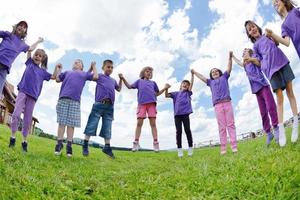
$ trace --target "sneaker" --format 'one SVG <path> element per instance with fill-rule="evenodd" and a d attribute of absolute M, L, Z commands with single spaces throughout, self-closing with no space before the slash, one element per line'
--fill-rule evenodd
<path fill-rule="evenodd" d="M 115 157 L 110 146 L 105 145 L 103 149 L 102 150 L 103 153 L 110 157 L 110 158 L 115 159 Z"/>
<path fill-rule="evenodd" d="M 28 146 L 27 142 L 23 141 L 25 142 L 22 142 L 22 148 L 23 152 L 27 152 L 27 146 Z"/>
<path fill-rule="evenodd" d="M 184 154 L 183 153 L 183 149 L 182 148 L 178 148 L 178 157 L 181 158 L 182 158 Z"/>
<path fill-rule="evenodd" d="M 237 153 L 238 151 L 238 149 L 237 148 L 233 148 L 232 151 L 233 153 Z"/>
<path fill-rule="evenodd" d="M 286 145 L 286 137 L 285 130 L 283 125 L 280 125 L 279 128 L 279 145 L 282 147 Z"/>
<path fill-rule="evenodd" d="M 153 145 L 154 152 L 158 153 L 160 149 L 159 148 L 159 142 L 154 142 Z"/>
<path fill-rule="evenodd" d="M 88 147 L 89 149 L 88 145 L 88 141 L 84 141 L 84 143 L 82 147 L 82 152 L 83 156 L 88 156 L 89 155 L 89 151 Z"/>
<path fill-rule="evenodd" d="M 194 148 L 190 147 L 188 149 L 188 156 L 190 156 L 190 158 L 193 154 L 193 149 Z"/>
<path fill-rule="evenodd" d="M 72 145 L 68 144 L 67 143 L 66 150 L 67 157 L 72 157 Z"/>
<path fill-rule="evenodd" d="M 140 146 L 138 141 L 134 141 L 136 142 L 133 142 L 133 145 L 132 152 L 136 152 L 137 151 L 140 149 Z"/>
<path fill-rule="evenodd" d="M 55 155 L 58 155 L 56 156 L 61 155 L 61 152 L 63 148 L 63 143 L 62 142 L 58 142 L 55 147 Z"/>
<path fill-rule="evenodd" d="M 15 146 L 16 138 L 14 138 L 10 137 L 9 149 L 10 148 L 14 148 Z"/>
<path fill-rule="evenodd" d="M 268 134 L 267 132 L 266 141 L 266 145 L 269 146 L 274 136 L 273 135 L 270 131 Z"/>
<path fill-rule="evenodd" d="M 278 143 L 279 143 L 279 127 L 275 127 L 277 128 L 274 128 L 274 134 L 275 142 Z"/>
<path fill-rule="evenodd" d="M 298 124 L 296 125 L 294 125 L 292 130 L 291 141 L 293 143 L 295 143 L 297 141 L 298 137 Z"/>
<path fill-rule="evenodd" d="M 226 150 L 222 150 L 220 154 L 223 155 L 227 154 L 226 153 Z"/>

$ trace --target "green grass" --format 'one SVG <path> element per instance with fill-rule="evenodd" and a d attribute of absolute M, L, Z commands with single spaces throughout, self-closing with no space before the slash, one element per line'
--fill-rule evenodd
<path fill-rule="evenodd" d="M 300 199 L 300 142 L 293 144 L 288 143 L 287 147 L 281 148 L 274 143 L 268 148 L 264 147 L 265 137 L 239 144 L 239 154 L 228 153 L 224 156 L 219 156 L 219 148 L 211 148 L 196 150 L 192 159 L 186 156 L 182 159 L 177 159 L 177 152 L 161 152 L 157 154 L 152 152 L 127 152 L 115 151 L 116 159 L 112 160 L 108 158 L 98 149 L 91 148 L 90 156 L 86 158 L 81 156 L 81 147 L 74 145 L 74 158 L 66 158 L 65 154 L 59 157 L 53 155 L 55 141 L 35 136 L 29 136 L 29 152 L 25 155 L 21 150 L 21 138 L 19 134 L 15 149 L 8 149 L 9 129 L 0 125 L 0 199 L 114 199 L 250 199 Z"/>

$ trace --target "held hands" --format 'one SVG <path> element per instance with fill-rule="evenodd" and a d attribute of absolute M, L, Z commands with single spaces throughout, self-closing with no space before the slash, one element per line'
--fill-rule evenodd
<path fill-rule="evenodd" d="M 273 31 L 270 29 L 266 28 L 265 31 L 266 36 L 268 37 L 272 37 Z"/>
<path fill-rule="evenodd" d="M 62 70 L 62 64 L 60 63 L 59 62 L 56 66 L 56 67 L 58 70 Z"/>
<path fill-rule="evenodd" d="M 229 59 L 232 59 L 233 57 L 233 51 L 229 51 Z"/>
<path fill-rule="evenodd" d="M 125 79 L 124 78 L 123 74 L 121 73 L 118 74 L 118 75 L 121 80 Z"/>
<path fill-rule="evenodd" d="M 195 70 L 193 69 L 191 69 L 192 76 L 193 75 L 195 74 Z"/>
<path fill-rule="evenodd" d="M 172 86 L 171 85 L 167 83 L 166 85 L 165 83 L 165 87 L 163 88 L 168 89 Z"/>
<path fill-rule="evenodd" d="M 37 41 L 39 43 L 41 43 L 45 40 L 41 37 L 39 37 Z"/>

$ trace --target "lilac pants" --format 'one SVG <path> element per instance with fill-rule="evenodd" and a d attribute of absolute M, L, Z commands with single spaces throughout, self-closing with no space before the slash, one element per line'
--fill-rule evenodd
<path fill-rule="evenodd" d="M 227 130 L 229 135 L 232 149 L 237 149 L 236 129 L 235 126 L 233 110 L 231 102 L 230 101 L 228 102 L 223 102 L 219 103 L 214 106 L 217 120 L 218 124 L 220 140 L 221 147 L 221 151 L 226 151 L 227 137 Z"/>
<path fill-rule="evenodd" d="M 25 138 L 28 134 L 31 126 L 33 110 L 36 102 L 36 100 L 28 95 L 25 94 L 21 92 L 19 92 L 17 97 L 16 100 L 14 111 L 12 115 L 11 129 L 12 133 L 14 133 L 18 130 L 18 126 L 21 116 L 22 112 L 24 112 L 23 122 L 22 133 Z"/>
<path fill-rule="evenodd" d="M 258 103 L 261 116 L 262 120 L 263 128 L 266 133 L 269 133 L 271 128 L 269 116 L 271 119 L 273 128 L 276 128 L 278 124 L 278 118 L 276 104 L 271 91 L 270 86 L 265 86 L 256 93 L 256 95 Z"/>

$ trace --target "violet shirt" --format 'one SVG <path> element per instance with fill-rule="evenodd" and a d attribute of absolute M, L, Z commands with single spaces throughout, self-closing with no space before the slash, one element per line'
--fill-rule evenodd
<path fill-rule="evenodd" d="M 0 31 L 0 38 L 3 38 L 2 42 L 0 44 L 0 63 L 5 66 L 7 67 L 8 74 L 10 71 L 10 69 L 12 64 L 18 55 L 22 52 L 27 52 L 29 48 L 29 47 L 21 38 L 16 35 L 6 31 Z"/>
<path fill-rule="evenodd" d="M 149 103 L 154 103 L 157 101 L 156 94 L 158 91 L 159 93 L 159 89 L 155 81 L 142 79 L 140 79 L 136 81 L 131 85 L 131 88 L 136 89 L 138 89 L 138 95 L 137 93 L 138 100 L 138 104 L 141 105 Z"/>
<path fill-rule="evenodd" d="M 99 77 L 97 81 L 95 82 L 97 83 L 96 88 L 95 97 L 95 101 L 100 101 L 104 99 L 110 99 L 113 104 L 115 100 L 115 90 L 117 90 L 119 89 L 119 85 L 117 84 L 116 80 L 107 75 L 100 73 L 99 72 Z"/>
<path fill-rule="evenodd" d="M 80 98 L 86 81 L 88 80 L 92 80 L 93 78 L 93 74 L 89 72 L 85 72 L 78 70 L 71 70 L 60 74 L 59 77 L 59 78 L 62 82 L 61 88 L 60 91 L 59 98 L 63 98 L 64 97 L 69 98 L 73 100 L 78 101 L 80 102 Z"/>
<path fill-rule="evenodd" d="M 212 101 L 214 106 L 219 103 L 223 101 L 229 100 L 229 101 L 231 100 L 229 88 L 228 80 L 230 76 L 226 70 L 223 74 L 223 75 L 216 79 L 208 79 L 207 82 L 207 86 L 209 86 L 211 90 L 212 94 Z"/>
<path fill-rule="evenodd" d="M 278 71 L 282 68 L 287 64 L 290 63 L 288 59 L 285 55 L 280 48 L 277 47 L 274 41 L 263 35 L 254 43 L 254 47 L 253 48 L 258 59 L 261 63 L 261 69 L 269 80 L 271 80 L 273 74 Z"/>
<path fill-rule="evenodd" d="M 286 37 L 286 36 L 290 37 L 296 49 L 298 55 L 300 58 L 300 12 L 298 8 L 293 8 L 293 9 L 289 11 L 281 27 L 282 31 L 282 37 Z"/>
<path fill-rule="evenodd" d="M 247 63 L 249 64 L 246 64 L 244 68 L 245 68 L 246 74 L 249 80 L 251 88 L 252 93 L 255 94 L 259 91 L 262 87 L 267 86 L 269 85 L 268 81 L 267 81 L 262 72 L 259 66 L 256 66 L 256 65 L 252 63 Z"/>
<path fill-rule="evenodd" d="M 191 102 L 191 98 L 192 92 L 187 90 L 181 90 L 177 92 L 173 92 L 169 94 L 171 94 L 171 98 L 173 99 L 174 113 L 175 116 L 180 115 L 184 115 L 189 114 L 193 112 Z"/>
<path fill-rule="evenodd" d="M 22 78 L 17 87 L 18 87 L 19 92 L 22 92 L 30 96 L 36 100 L 37 100 L 40 95 L 43 86 L 43 82 L 44 80 L 48 81 L 50 80 L 52 75 L 42 68 L 33 62 L 32 58 L 29 58 L 26 62 L 26 68 L 23 74 Z"/>

